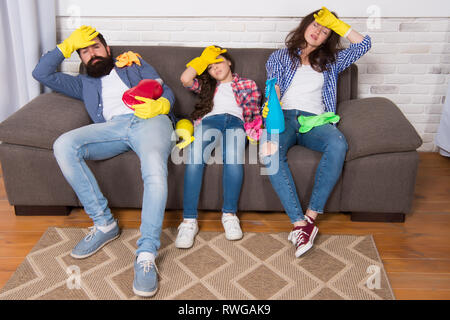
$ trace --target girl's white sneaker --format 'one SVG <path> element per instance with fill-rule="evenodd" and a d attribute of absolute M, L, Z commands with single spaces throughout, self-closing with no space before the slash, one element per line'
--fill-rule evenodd
<path fill-rule="evenodd" d="M 190 248 L 193 246 L 194 240 L 195 237 L 198 232 L 198 225 L 197 220 L 193 220 L 195 221 L 190 221 L 188 222 L 184 221 L 179 225 L 178 230 L 177 239 L 176 237 L 175 245 L 177 248 L 181 248 L 185 249 Z"/>
<path fill-rule="evenodd" d="M 243 233 L 240 227 L 239 218 L 235 215 L 223 215 L 222 218 L 222 223 L 225 230 L 225 235 L 226 239 L 231 240 L 238 240 L 242 238 L 243 237 Z"/>

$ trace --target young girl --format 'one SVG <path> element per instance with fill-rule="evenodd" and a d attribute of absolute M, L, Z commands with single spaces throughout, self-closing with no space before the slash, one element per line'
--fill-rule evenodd
<path fill-rule="evenodd" d="M 286 39 L 286 48 L 274 52 L 269 58 L 266 65 L 268 79 L 277 78 L 276 90 L 281 102 L 285 120 L 285 131 L 276 136 L 269 135 L 268 140 L 261 145 L 260 154 L 261 162 L 266 166 L 272 161 L 279 161 L 279 170 L 269 177 L 294 227 L 288 238 L 296 247 L 296 258 L 311 248 L 318 229 L 314 224 L 318 214 L 322 214 L 326 203 L 341 173 L 348 146 L 342 133 L 332 123 L 326 123 L 327 116 L 336 111 L 336 91 L 338 74 L 356 61 L 371 48 L 371 40 L 369 36 L 364 37 L 323 7 L 305 17 L 297 28 L 289 33 Z M 314 185 L 306 216 L 303 213 L 296 189 L 287 161 L 287 150 L 295 144 L 323 153 L 316 171 Z M 311 123 L 326 122 L 304 133 L 299 133 L 301 116 L 315 117 Z M 340 51 L 340 37 L 346 37 L 351 43 L 349 48 Z M 268 111 L 266 106 L 263 111 L 264 116 Z"/>
<path fill-rule="evenodd" d="M 253 80 L 242 78 L 237 74 L 233 73 L 234 63 L 232 58 L 225 49 L 213 46 L 209 46 L 203 51 L 202 55 L 189 62 L 180 79 L 184 87 L 198 94 L 200 99 L 191 115 L 195 125 L 194 132 L 194 141 L 189 147 L 189 160 L 185 167 L 183 214 L 184 220 L 180 225 L 175 245 L 179 248 L 190 248 L 198 231 L 197 216 L 197 209 L 203 174 L 204 166 L 211 155 L 212 147 L 216 147 L 221 139 L 223 154 L 223 196 L 222 221 L 225 231 L 225 235 L 228 240 L 238 240 L 243 236 L 236 213 L 243 177 L 243 168 L 246 133 L 250 141 L 259 139 L 262 121 L 259 109 L 261 94 L 256 84 Z M 219 138 L 216 133 L 220 133 Z"/>

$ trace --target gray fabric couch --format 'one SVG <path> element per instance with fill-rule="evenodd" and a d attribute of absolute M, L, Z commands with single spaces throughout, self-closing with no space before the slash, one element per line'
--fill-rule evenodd
<path fill-rule="evenodd" d="M 342 174 L 325 208 L 325 212 L 350 212 L 353 220 L 403 221 L 405 214 L 411 210 L 419 155 L 416 150 L 422 142 L 418 134 L 394 103 L 384 98 L 357 99 L 358 74 L 356 65 L 352 65 L 340 75 L 338 86 L 338 102 L 337 113 L 342 117 L 338 127 L 346 136 L 349 148 Z M 52 144 L 62 133 L 91 123 L 82 102 L 57 93 L 47 93 L 37 97 L 0 124 L 0 158 L 8 199 L 18 215 L 30 215 L 67 214 L 71 207 L 81 206 L 75 194 L 62 175 L 53 155 Z M 107 160 L 89 163 L 111 207 L 140 208 L 142 201 L 143 188 L 138 157 L 132 151 Z M 192 111 L 196 96 L 182 87 L 179 79 L 187 61 L 200 54 L 203 48 L 173 47 L 117 47 L 112 47 L 115 56 L 129 50 L 140 53 L 145 60 L 154 66 L 164 80 L 172 89 L 176 97 L 174 108 L 177 118 L 186 117 Z M 239 204 L 239 211 L 284 211 L 282 206 L 270 183 L 268 176 L 260 175 L 261 165 L 245 163 L 243 187 Z M 289 162 L 303 207 L 307 207 L 313 184 L 315 169 L 321 157 L 320 153 L 295 145 L 289 152 Z M 265 63 L 273 49 L 229 49 L 237 63 L 235 71 L 245 77 L 254 79 L 263 92 L 266 78 Z M 213 164 L 206 168 L 199 206 L 202 210 L 222 210 L 222 164 Z M 182 209 L 184 164 L 175 164 L 169 159 L 169 190 L 167 209 Z"/>

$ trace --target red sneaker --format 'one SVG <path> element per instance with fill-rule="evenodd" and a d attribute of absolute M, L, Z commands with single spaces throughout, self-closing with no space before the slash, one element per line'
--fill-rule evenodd
<path fill-rule="evenodd" d="M 307 226 L 299 226 L 294 228 L 290 233 L 287 239 L 292 242 L 296 246 L 296 250 L 295 255 L 298 258 L 312 247 L 315 238 L 318 232 L 318 228 L 314 224 L 314 219 L 310 218 L 310 217 L 306 216 Z"/>

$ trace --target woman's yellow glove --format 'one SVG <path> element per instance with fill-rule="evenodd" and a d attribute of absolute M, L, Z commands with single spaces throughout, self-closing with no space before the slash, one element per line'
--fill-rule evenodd
<path fill-rule="evenodd" d="M 144 102 L 143 104 L 136 104 L 131 107 L 135 110 L 134 116 L 135 115 L 140 118 L 145 119 L 151 118 L 161 114 L 168 114 L 170 110 L 170 102 L 166 98 L 162 97 L 156 100 L 138 96 L 133 97 L 137 100 Z"/>
<path fill-rule="evenodd" d="M 211 64 L 223 61 L 223 59 L 217 59 L 217 56 L 228 51 L 225 49 L 221 49 L 212 45 L 205 48 L 200 57 L 198 57 L 190 61 L 186 66 L 187 67 L 191 66 L 190 67 L 194 68 L 197 72 L 198 75 L 202 74 L 205 70 L 209 64 Z"/>
<path fill-rule="evenodd" d="M 65 58 L 69 58 L 73 52 L 79 49 L 87 47 L 96 43 L 92 40 L 98 36 L 99 32 L 96 32 L 95 28 L 88 26 L 81 26 L 81 27 L 72 32 L 72 34 L 61 43 L 57 45 L 63 54 Z"/>
<path fill-rule="evenodd" d="M 322 9 L 317 13 L 319 14 L 314 14 L 315 21 L 323 26 L 328 28 L 332 30 L 341 36 L 344 37 L 350 29 L 351 28 L 350 26 L 339 19 L 329 11 L 326 7 L 322 7 Z"/>
<path fill-rule="evenodd" d="M 267 117 L 269 110 L 268 105 L 268 101 L 266 101 L 266 104 L 265 102 L 264 107 L 262 111 L 262 116 L 263 118 L 267 118 Z"/>
<path fill-rule="evenodd" d="M 192 122 L 187 119 L 180 119 L 176 124 L 175 133 L 176 131 L 177 136 L 183 139 L 184 140 L 176 145 L 179 149 L 182 149 L 189 145 L 189 144 L 195 140 L 193 136 L 194 128 Z"/>

